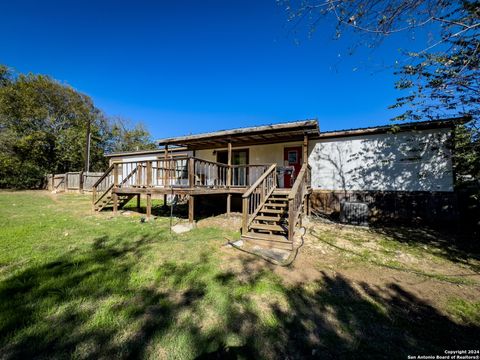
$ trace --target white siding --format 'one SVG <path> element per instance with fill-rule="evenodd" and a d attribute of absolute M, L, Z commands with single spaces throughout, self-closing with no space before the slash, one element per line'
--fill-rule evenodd
<path fill-rule="evenodd" d="M 310 143 L 309 162 L 312 168 L 312 188 L 322 190 L 362 190 L 393 191 L 453 191 L 453 177 L 450 151 L 447 146 L 450 131 L 446 129 L 439 130 L 412 131 L 390 134 L 368 135 L 320 140 Z"/>

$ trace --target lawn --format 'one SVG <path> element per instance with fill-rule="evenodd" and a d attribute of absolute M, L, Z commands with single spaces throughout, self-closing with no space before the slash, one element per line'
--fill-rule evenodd
<path fill-rule="evenodd" d="M 293 265 L 287 268 L 275 266 L 256 257 L 225 246 L 225 237 L 236 238 L 240 235 L 229 221 L 203 219 L 190 233 L 172 235 L 169 230 L 170 218 L 159 217 L 149 222 L 142 222 L 142 215 L 128 212 L 114 217 L 107 211 L 97 215 L 91 212 L 89 197 L 71 194 L 58 195 L 32 192 L 0 192 L 0 358 L 154 358 L 188 359 L 199 358 L 360 358 L 405 358 L 409 355 L 443 354 L 446 349 L 478 349 L 480 345 L 480 262 L 472 247 L 460 246 L 451 238 L 423 229 L 360 229 L 310 221 L 310 230 Z M 218 222 L 226 224 L 221 227 L 210 227 Z"/>

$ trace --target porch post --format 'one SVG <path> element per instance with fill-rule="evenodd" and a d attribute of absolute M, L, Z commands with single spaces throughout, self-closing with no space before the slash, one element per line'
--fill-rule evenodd
<path fill-rule="evenodd" d="M 169 170 L 168 151 L 168 144 L 164 145 L 164 188 L 166 188 L 168 183 L 168 179 L 169 173 L 168 175 Z M 167 205 L 167 194 L 165 193 L 163 197 L 163 207 L 165 208 Z"/>
<path fill-rule="evenodd" d="M 188 174 L 189 188 L 191 189 L 195 187 L 195 167 L 194 158 L 190 157 L 188 161 Z"/>
<path fill-rule="evenodd" d="M 228 159 L 227 163 L 228 167 L 227 172 L 227 185 L 229 188 L 232 184 L 232 167 L 231 169 L 232 163 L 232 147 L 231 140 L 229 140 L 228 145 L 228 152 L 227 150 L 228 155 Z"/>
<path fill-rule="evenodd" d="M 165 145 L 164 148 L 164 187 L 167 187 L 169 176 L 169 168 L 168 149 L 168 145 Z"/>
<path fill-rule="evenodd" d="M 228 149 L 228 158 L 227 165 L 228 163 L 227 173 L 227 186 L 229 189 L 232 184 L 232 166 L 231 168 L 232 162 L 232 147 L 231 140 L 229 140 L 227 149 Z M 230 217 L 231 203 L 231 193 L 227 194 L 227 217 Z"/>
<path fill-rule="evenodd" d="M 308 163 L 308 135 L 305 134 L 304 136 L 303 145 L 303 162 L 304 164 Z"/>

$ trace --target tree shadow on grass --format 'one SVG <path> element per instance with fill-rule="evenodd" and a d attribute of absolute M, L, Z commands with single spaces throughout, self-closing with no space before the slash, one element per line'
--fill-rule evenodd
<path fill-rule="evenodd" d="M 259 263 L 257 259 L 241 256 L 237 270 L 220 270 L 211 255 L 199 254 L 197 261 L 170 261 L 159 264 L 152 281 L 134 281 L 137 263 L 148 260 L 145 256 L 156 239 L 145 236 L 137 241 L 126 241 L 116 238 L 101 237 L 94 242 L 90 250 L 78 257 L 72 254 L 40 266 L 34 266 L 10 277 L 0 284 L 0 357 L 5 359 L 24 358 L 134 358 L 155 357 L 156 351 L 164 350 L 163 357 L 206 358 L 324 358 L 393 357 L 404 358 L 408 354 L 427 353 L 443 353 L 444 349 L 478 348 L 478 326 L 460 325 L 443 315 L 436 309 L 394 283 L 384 287 L 373 287 L 368 284 L 353 284 L 342 276 L 324 273 L 318 281 L 306 285 L 286 286 L 271 273 L 271 265 Z M 158 345 L 167 339 L 177 337 L 189 340 L 178 345 Z M 182 350 L 188 345 L 188 353 Z"/>
<path fill-rule="evenodd" d="M 473 264 L 470 260 L 480 261 L 480 242 L 476 239 L 469 237 L 463 237 L 445 230 L 441 231 L 432 229 L 425 227 L 399 226 L 377 226 L 370 228 L 376 233 L 387 236 L 401 243 L 412 245 L 419 245 L 424 247 L 422 251 L 431 252 L 453 262 L 469 266 L 473 270 L 480 273 L 480 266 Z"/>

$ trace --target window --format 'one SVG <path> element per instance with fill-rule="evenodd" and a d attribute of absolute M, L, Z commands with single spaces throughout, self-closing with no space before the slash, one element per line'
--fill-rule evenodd
<path fill-rule="evenodd" d="M 291 164 L 297 164 L 298 162 L 298 155 L 297 151 L 288 151 L 288 163 Z"/>

